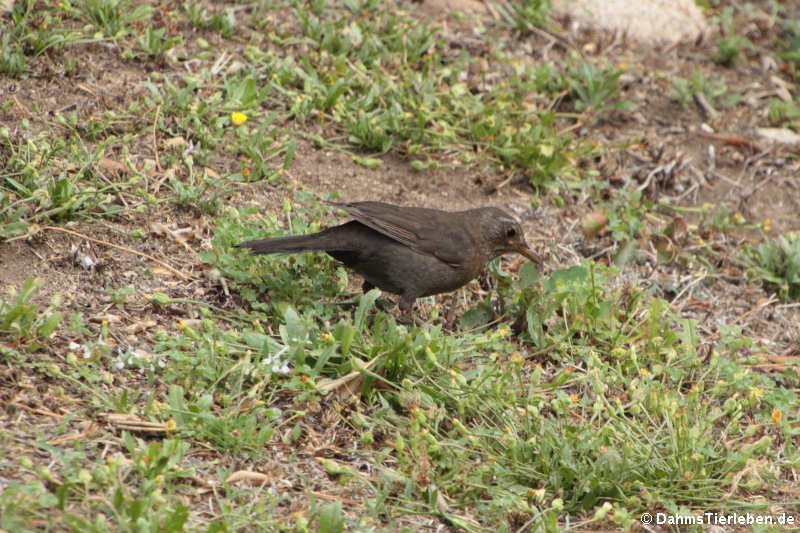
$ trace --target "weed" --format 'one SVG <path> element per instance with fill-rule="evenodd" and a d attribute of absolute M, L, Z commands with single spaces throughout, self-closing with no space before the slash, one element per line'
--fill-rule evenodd
<path fill-rule="evenodd" d="M 615 241 L 627 241 L 632 240 L 638 237 L 643 227 L 644 213 L 653 206 L 650 202 L 642 198 L 641 191 L 636 190 L 629 195 L 622 195 L 612 206 L 607 215 L 609 220 L 608 226 Z"/>
<path fill-rule="evenodd" d="M 626 100 L 617 100 L 616 96 L 620 89 L 618 82 L 619 77 L 625 72 L 621 69 L 612 69 L 608 68 L 598 69 L 588 62 L 583 62 L 574 70 L 569 70 L 566 76 L 567 84 L 571 87 L 573 96 L 576 100 L 575 107 L 577 111 L 591 110 L 600 114 L 612 110 L 628 110 L 634 107 L 634 103 Z"/>
<path fill-rule="evenodd" d="M 786 101 L 771 97 L 767 111 L 769 119 L 773 125 L 793 127 L 795 129 L 800 129 L 800 101 Z"/>
<path fill-rule="evenodd" d="M 800 300 L 800 234 L 794 233 L 779 236 L 776 240 L 767 239 L 755 248 L 747 246 L 745 253 L 751 265 L 748 275 L 751 279 L 760 279 L 769 287 L 776 291 L 782 300 L 793 301 Z"/>
<path fill-rule="evenodd" d="M 130 4 L 130 0 L 82 0 L 76 3 L 74 9 L 96 26 L 103 37 L 115 40 L 121 39 L 128 35 L 130 30 L 128 25 L 134 22 L 145 20 L 151 17 L 154 8 L 148 5 L 141 5 L 134 7 Z"/>
<path fill-rule="evenodd" d="M 714 57 L 714 61 L 719 64 L 728 67 L 732 67 L 742 56 L 744 50 L 754 47 L 749 39 L 736 33 L 732 20 L 734 7 L 727 7 L 720 16 L 720 24 L 724 29 L 723 35 L 718 39 L 718 47 Z"/>
<path fill-rule="evenodd" d="M 182 8 L 183 12 L 189 20 L 191 24 L 198 28 L 208 28 L 210 16 L 204 6 L 198 2 L 192 2 L 190 3 L 183 3 Z"/>
<path fill-rule="evenodd" d="M 788 62 L 792 70 L 796 82 L 800 76 L 800 60 L 800 24 L 797 17 L 784 19 L 781 26 L 786 34 L 787 39 L 782 52 L 778 54 L 780 58 Z"/>
<path fill-rule="evenodd" d="M 120 207 L 112 205 L 112 193 L 119 193 L 119 187 L 106 182 L 94 166 L 96 161 L 102 159 L 105 148 L 102 144 L 96 146 L 93 153 L 86 153 L 87 147 L 75 131 L 74 137 L 54 138 L 44 133 L 26 141 L 13 140 L 6 128 L 0 131 L 0 157 L 4 157 L 6 173 L 0 176 L 0 190 L 6 198 L 6 205 L 0 211 L 0 220 L 10 223 L 0 231 L 5 236 L 26 234 L 32 223 L 44 221 L 66 221 L 83 216 L 112 216 L 120 212 Z M 84 159 L 81 167 L 71 169 L 71 172 L 60 171 L 52 162 L 66 156 Z M 77 123 L 59 115 L 58 119 L 64 126 L 77 128 Z"/>
<path fill-rule="evenodd" d="M 729 67 L 735 64 L 742 55 L 743 50 L 752 48 L 752 43 L 745 37 L 737 35 L 730 35 L 720 39 L 718 43 L 718 50 L 714 57 L 715 62 Z"/>
<path fill-rule="evenodd" d="M 236 18 L 234 10 L 230 8 L 227 8 L 223 11 L 215 11 L 211 16 L 208 23 L 208 27 L 217 30 L 223 38 L 229 39 L 235 34 L 236 24 Z"/>
<path fill-rule="evenodd" d="M 166 37 L 166 28 L 154 29 L 149 25 L 139 40 L 139 44 L 146 54 L 155 58 L 163 58 L 166 52 L 181 42 L 181 37 Z"/>
<path fill-rule="evenodd" d="M 393 149 L 410 154 L 446 150 L 458 150 L 464 159 L 473 158 L 475 151 L 492 161 L 526 175 L 537 185 L 551 184 L 557 174 L 564 174 L 572 147 L 571 139 L 556 134 L 553 124 L 555 116 L 549 113 L 531 113 L 521 102 L 532 97 L 542 87 L 552 88 L 556 81 L 549 70 L 513 69 L 507 80 L 483 91 L 477 89 L 478 79 L 466 84 L 458 73 L 469 70 L 470 57 L 462 55 L 452 67 L 443 60 L 445 50 L 437 28 L 363 5 L 357 17 L 350 19 L 338 19 L 300 9 L 295 10 L 303 36 L 313 42 L 316 49 L 298 64 L 291 60 L 253 54 L 254 61 L 264 62 L 275 90 L 284 99 L 290 116 L 304 122 L 311 118 L 329 122 L 342 131 L 351 144 L 381 154 Z M 375 77 L 372 73 L 383 65 L 393 65 L 410 82 L 398 83 L 395 77 Z"/>
<path fill-rule="evenodd" d="M 543 26 L 547 21 L 550 8 L 550 0 L 524 0 L 519 2 L 499 2 L 494 4 L 494 8 L 500 15 L 505 23 L 519 31 L 524 35 L 529 35 L 532 31 L 531 26 Z"/>
<path fill-rule="evenodd" d="M 729 91 L 726 84 L 723 80 L 711 80 L 705 77 L 703 73 L 699 71 L 694 71 L 690 79 L 675 77 L 670 79 L 674 89 L 673 96 L 683 108 L 687 107 L 688 103 L 692 101 L 692 96 L 696 93 L 700 93 L 716 108 L 725 108 L 730 107 L 736 104 L 740 101 L 741 97 Z"/>
<path fill-rule="evenodd" d="M 26 60 L 22 48 L 19 44 L 12 43 L 12 33 L 4 33 L 0 41 L 0 73 L 14 78 L 18 78 L 24 73 L 26 66 Z"/>
<path fill-rule="evenodd" d="M 9 294 L 11 301 L 0 300 L 0 338 L 5 338 L 13 341 L 16 345 L 25 346 L 27 350 L 36 351 L 41 347 L 41 342 L 50 337 L 62 321 L 63 316 L 61 312 L 56 310 L 61 304 L 60 297 L 54 297 L 47 309 L 41 311 L 38 305 L 32 303 L 32 299 L 42 286 L 44 282 L 31 278 L 27 278 L 19 290 L 10 289 Z"/>

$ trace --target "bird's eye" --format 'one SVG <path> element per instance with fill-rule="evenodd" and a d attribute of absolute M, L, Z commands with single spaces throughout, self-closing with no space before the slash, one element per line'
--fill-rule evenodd
<path fill-rule="evenodd" d="M 516 236 L 517 234 L 517 230 L 513 227 L 509 227 L 507 230 L 507 237 L 512 238 Z"/>

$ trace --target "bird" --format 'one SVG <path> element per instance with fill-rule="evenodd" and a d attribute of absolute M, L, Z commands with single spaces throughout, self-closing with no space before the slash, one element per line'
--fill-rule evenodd
<path fill-rule="evenodd" d="M 478 277 L 492 259 L 507 253 L 518 253 L 538 264 L 540 260 L 527 244 L 519 220 L 502 209 L 495 207 L 481 207 L 460 211 L 446 211 L 429 208 L 394 205 L 375 201 L 328 203 L 348 213 L 353 219 L 343 224 L 327 228 L 317 233 L 247 241 L 234 245 L 258 254 L 293 253 L 312 251 L 325 252 L 365 278 L 361 289 L 366 293 L 375 287 L 400 296 L 399 307 L 401 312 L 410 313 L 417 298 L 453 291 Z"/>

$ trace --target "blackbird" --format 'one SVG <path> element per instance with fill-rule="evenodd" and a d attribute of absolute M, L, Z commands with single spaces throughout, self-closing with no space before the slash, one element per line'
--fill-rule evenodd
<path fill-rule="evenodd" d="M 410 312 L 416 298 L 455 290 L 478 276 L 490 260 L 505 253 L 517 252 L 538 263 L 539 259 L 526 243 L 519 221 L 501 209 L 494 207 L 483 207 L 454 212 L 425 208 L 399 206 L 378 202 L 331 203 L 345 210 L 355 220 L 312 234 L 249 241 L 234 245 L 238 248 L 247 248 L 257 254 L 288 253 L 308 251 L 324 251 L 365 278 L 362 288 L 365 292 L 375 287 L 400 296 L 400 309 L 405 313 Z"/>

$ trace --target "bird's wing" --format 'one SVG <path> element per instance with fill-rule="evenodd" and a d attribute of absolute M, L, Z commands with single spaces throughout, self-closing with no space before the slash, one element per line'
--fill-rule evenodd
<path fill-rule="evenodd" d="M 380 202 L 332 203 L 345 210 L 359 222 L 399 242 L 420 253 L 431 255 L 454 267 L 458 267 L 470 259 L 470 252 L 474 247 L 470 232 L 458 224 L 448 223 L 446 215 L 438 210 L 414 207 L 397 206 Z"/>

